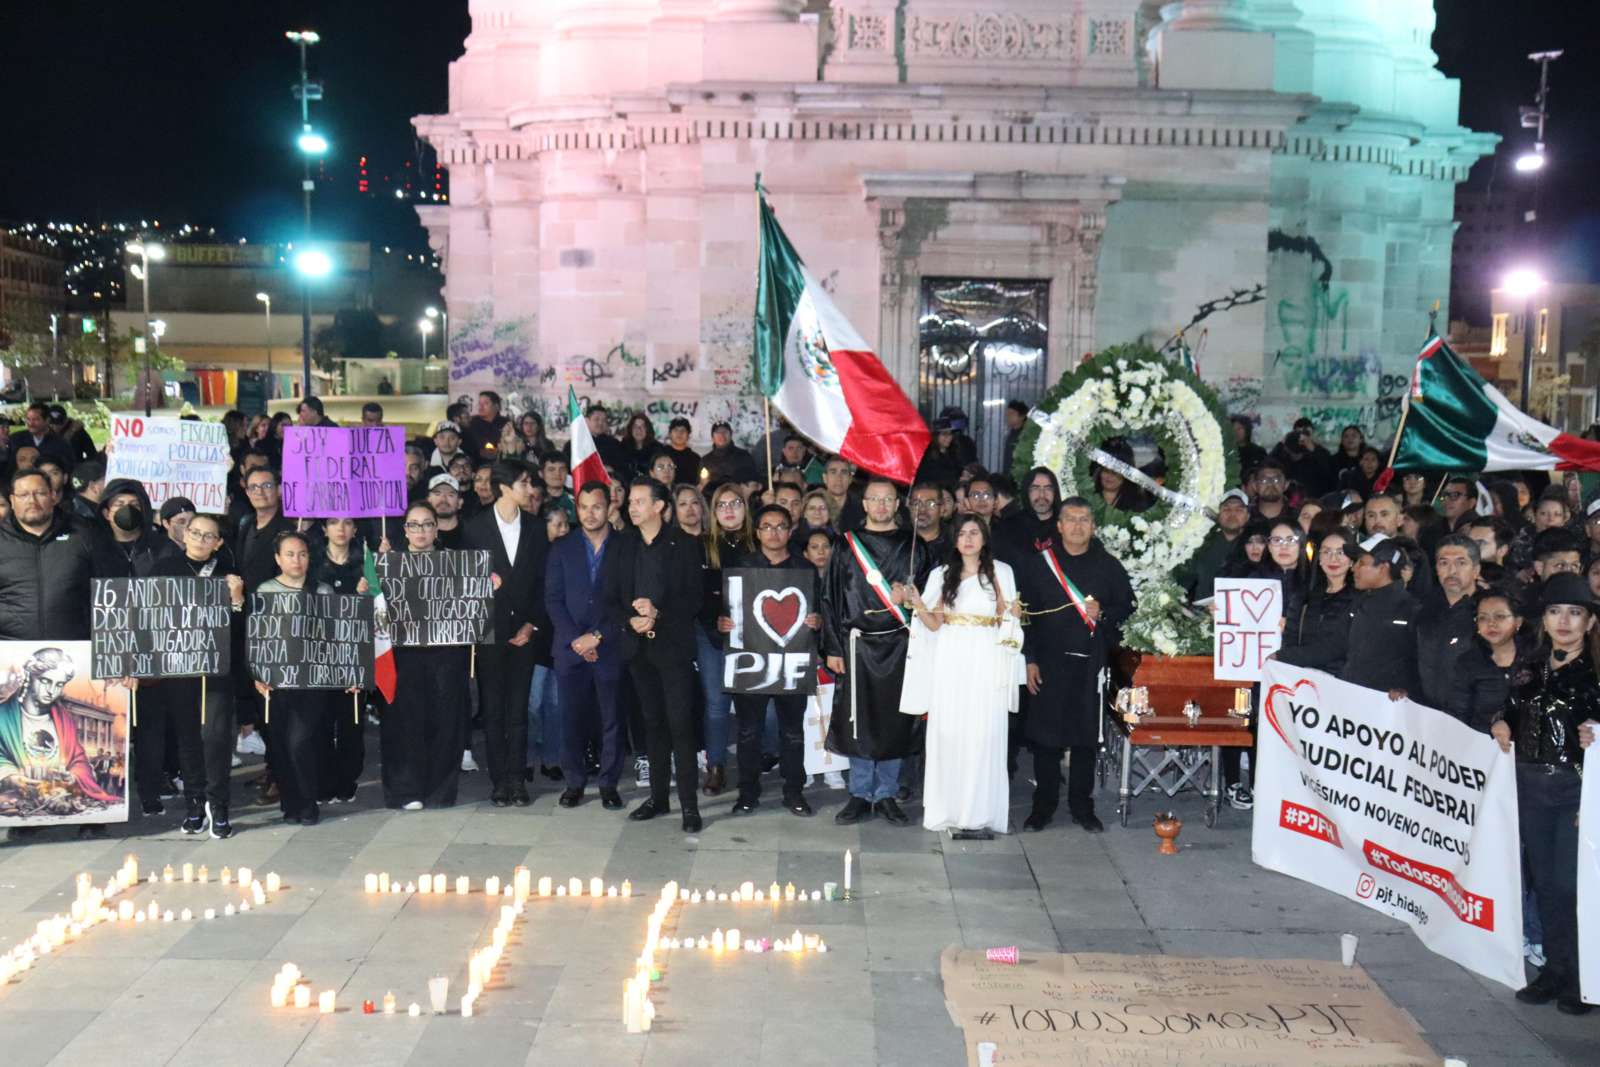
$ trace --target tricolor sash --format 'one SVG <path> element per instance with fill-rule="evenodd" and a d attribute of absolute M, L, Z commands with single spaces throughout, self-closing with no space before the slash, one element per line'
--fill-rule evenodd
<path fill-rule="evenodd" d="M 1091 634 L 1095 632 L 1097 624 L 1087 611 L 1087 598 L 1064 572 L 1054 554 L 1052 547 L 1046 546 L 1040 553 L 1047 567 L 1061 586 L 1069 601 L 1080 616 Z"/>
<path fill-rule="evenodd" d="M 893 602 L 889 588 L 875 560 L 854 533 L 846 533 L 845 539 L 850 548 L 854 559 L 870 587 L 885 607 L 903 625 L 909 623 L 909 617 L 903 608 Z"/>

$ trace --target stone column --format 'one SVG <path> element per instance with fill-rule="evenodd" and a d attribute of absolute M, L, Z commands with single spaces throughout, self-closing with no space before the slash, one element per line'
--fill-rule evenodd
<path fill-rule="evenodd" d="M 1271 89 L 1273 84 L 1274 44 L 1271 34 L 1261 32 L 1250 16 L 1249 0 L 1179 0 L 1161 7 L 1162 23 L 1150 32 L 1147 50 L 1156 58 L 1158 86 L 1164 89 L 1239 90 Z"/>
<path fill-rule="evenodd" d="M 829 81 L 891 83 L 902 81 L 903 76 L 897 52 L 897 10 L 901 0 L 833 0 L 829 13 L 832 41 L 824 71 L 824 79 Z"/>

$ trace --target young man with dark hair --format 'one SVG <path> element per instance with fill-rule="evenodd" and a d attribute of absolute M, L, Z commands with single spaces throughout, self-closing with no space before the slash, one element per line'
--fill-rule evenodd
<path fill-rule="evenodd" d="M 361 423 L 366 426 L 378 426 L 383 424 L 384 416 L 384 409 L 380 403 L 370 401 L 363 404 L 361 411 Z"/>
<path fill-rule="evenodd" d="M 1578 537 L 1565 527 L 1554 527 L 1542 531 L 1535 536 L 1533 544 L 1534 573 L 1538 581 L 1543 581 L 1559 573 L 1582 574 L 1582 546 Z"/>
<path fill-rule="evenodd" d="M 666 453 L 673 461 L 675 467 L 674 484 L 700 485 L 701 481 L 701 457 L 688 446 L 693 427 L 687 418 L 674 417 L 669 424 Z"/>
<path fill-rule="evenodd" d="M 1434 708 L 1446 709 L 1450 703 L 1456 678 L 1456 659 L 1470 647 L 1476 628 L 1475 596 L 1477 592 L 1481 558 L 1478 543 L 1464 533 L 1457 533 L 1444 538 L 1435 549 L 1434 564 L 1438 586 L 1425 597 L 1415 622 L 1420 702 Z"/>
<path fill-rule="evenodd" d="M 1000 470 L 1008 476 L 1013 469 L 1015 449 L 1021 433 L 1026 425 L 1030 409 L 1027 403 L 1019 399 L 1012 399 L 1006 404 L 1005 415 L 1006 433 L 1003 440 L 1003 444 Z"/>
<path fill-rule="evenodd" d="M 1286 467 L 1275 459 L 1267 459 L 1256 467 L 1247 487 L 1253 501 L 1252 518 L 1272 521 L 1283 520 L 1293 522 L 1296 517 L 1296 511 L 1288 501 L 1289 477 Z"/>
<path fill-rule="evenodd" d="M 1383 539 L 1356 549 L 1351 581 L 1359 594 L 1350 625 L 1347 658 L 1339 677 L 1350 683 L 1395 694 L 1418 692 L 1415 628 L 1419 607 L 1402 582 L 1403 572 L 1409 562 L 1403 548 L 1391 539 Z"/>
<path fill-rule="evenodd" d="M 483 390 L 478 396 L 476 413 L 462 432 L 462 443 L 467 452 L 476 459 L 493 459 L 498 457 L 498 446 L 502 429 L 510 420 L 501 413 L 502 402 L 499 394 L 491 390 Z"/>
<path fill-rule="evenodd" d="M 494 644 L 478 646 L 477 671 L 487 762 L 492 784 L 491 801 L 496 806 L 528 806 L 531 802 L 525 780 L 527 757 L 528 701 L 537 650 L 532 643 L 536 629 L 549 626 L 542 595 L 548 546 L 544 524 L 523 511 L 532 489 L 532 475 L 526 464 L 514 459 L 499 459 L 490 473 L 497 500 L 468 524 L 463 537 L 465 548 L 490 552 L 492 573 L 500 579 L 494 593 Z"/>
<path fill-rule="evenodd" d="M 568 460 L 561 452 L 553 450 L 544 454 L 539 461 L 539 469 L 544 490 L 544 505 L 555 504 L 567 512 L 569 524 L 574 527 L 577 523 L 575 500 L 567 493 L 566 485 L 569 473 Z"/>
<path fill-rule="evenodd" d="M 1441 509 L 1452 530 L 1457 529 L 1469 522 L 1474 514 L 1478 497 L 1477 485 L 1474 479 L 1466 476 L 1453 476 L 1446 479 L 1440 493 Z"/>
<path fill-rule="evenodd" d="M 670 776 L 675 768 L 684 833 L 699 833 L 703 824 L 698 810 L 696 753 L 698 745 L 693 697 L 696 619 L 703 601 L 700 545 L 670 524 L 671 493 L 659 480 L 637 477 L 629 486 L 627 506 L 632 529 L 618 536 L 618 561 L 607 596 L 610 613 L 622 622 L 621 647 L 633 680 L 645 728 L 650 770 L 651 796 L 628 815 L 631 820 L 644 821 L 670 813 Z"/>

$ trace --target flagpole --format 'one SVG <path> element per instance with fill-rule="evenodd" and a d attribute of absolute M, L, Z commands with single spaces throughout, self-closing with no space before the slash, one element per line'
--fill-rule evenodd
<path fill-rule="evenodd" d="M 1396 457 L 1411 404 L 1412 390 L 1408 387 L 1402 401 L 1402 410 L 1391 446 L 1385 469 L 1391 471 Z M 1429 337 L 1437 336 L 1436 319 L 1441 306 L 1440 301 L 1436 300 L 1429 313 Z M 1414 380 L 1417 372 L 1414 366 L 1413 376 Z"/>
<path fill-rule="evenodd" d="M 770 416 L 770 399 L 764 395 L 763 401 L 764 438 L 767 466 L 768 494 L 774 494 L 774 467 L 771 447 L 772 439 L 772 432 Z"/>

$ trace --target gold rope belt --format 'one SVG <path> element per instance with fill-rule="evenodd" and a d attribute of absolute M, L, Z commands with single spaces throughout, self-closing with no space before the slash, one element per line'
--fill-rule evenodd
<path fill-rule="evenodd" d="M 1002 621 L 999 616 L 962 613 L 945 613 L 944 620 L 945 625 L 984 627 L 998 627 Z"/>

